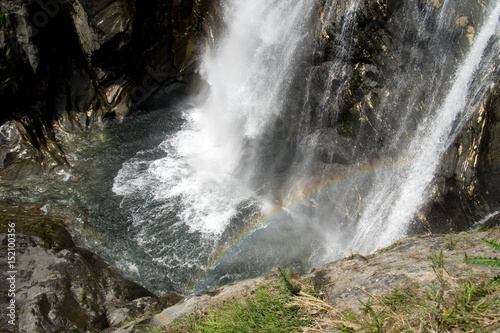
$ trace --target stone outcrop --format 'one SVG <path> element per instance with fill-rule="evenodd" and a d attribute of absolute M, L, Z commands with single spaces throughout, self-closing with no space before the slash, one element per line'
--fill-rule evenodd
<path fill-rule="evenodd" d="M 322 293 L 326 302 L 343 313 L 359 312 L 361 307 L 372 297 L 387 294 L 396 289 L 416 286 L 425 287 L 431 285 L 438 285 L 438 278 L 433 270 L 431 257 L 443 252 L 444 264 L 447 271 L 446 280 L 455 288 L 463 280 L 472 275 L 476 281 L 487 281 L 498 275 L 498 269 L 474 265 L 469 265 L 464 262 L 465 257 L 494 257 L 497 253 L 479 239 L 485 239 L 496 241 L 500 240 L 500 230 L 498 227 L 486 232 L 466 232 L 458 234 L 423 236 L 402 240 L 369 256 L 354 255 L 314 268 L 310 272 L 291 275 L 292 282 L 311 280 L 316 290 Z M 198 311 L 206 311 L 217 303 L 251 292 L 256 289 L 259 285 L 272 282 L 272 275 L 230 284 L 198 296 L 190 296 L 171 307 L 154 316 L 148 317 L 137 323 L 123 326 L 114 332 L 140 332 L 139 327 L 144 328 L 144 326 L 155 327 L 172 323 Z"/>
<path fill-rule="evenodd" d="M 487 14 L 484 3 L 465 1 L 449 2 L 445 14 L 441 1 L 358 1 L 355 13 L 348 11 L 352 1 L 318 2 L 314 53 L 310 58 L 309 69 L 297 74 L 284 119 L 277 127 L 281 134 L 271 140 L 280 142 L 281 151 L 292 151 L 276 162 L 275 172 L 277 181 L 273 184 L 280 202 L 294 196 L 293 184 L 289 195 L 282 179 L 301 173 L 306 182 L 305 188 L 313 187 L 327 179 L 343 179 L 356 176 L 359 169 L 363 170 L 392 165 L 399 151 L 405 148 L 423 116 L 422 108 L 437 108 L 445 98 L 446 90 L 433 82 L 453 77 L 456 64 L 460 62 L 468 52 L 473 38 Z M 448 232 L 452 230 L 467 230 L 474 222 L 499 209 L 500 201 L 497 186 L 500 174 L 498 167 L 498 151 L 499 65 L 497 58 L 494 68 L 494 83 L 475 107 L 469 120 L 462 128 L 443 159 L 434 182 L 429 186 L 430 200 L 419 212 L 413 222 L 413 232 Z M 437 62 L 432 53 L 446 52 L 451 58 L 444 62 Z M 300 166 L 294 169 L 294 164 L 307 160 L 309 170 L 304 177 L 304 168 Z M 307 86 L 307 104 L 304 109 L 297 98 L 304 95 Z M 364 194 L 360 191 L 348 200 L 353 205 Z M 430 97 L 429 86 L 435 87 L 436 97 Z M 401 115 L 411 110 L 404 119 L 405 126 L 401 126 Z M 290 183 L 295 184 L 302 179 L 292 179 Z M 263 175 L 270 169 L 266 165 Z"/>
<path fill-rule="evenodd" d="M 113 1 L 47 0 L 11 0 L 1 2 L 0 33 L 1 80 L 2 86 L 0 93 L 2 108 L 0 123 L 10 131 L 18 131 L 21 135 L 21 144 L 30 148 L 25 150 L 27 156 L 43 167 L 43 171 L 70 167 L 60 139 L 68 134 L 101 124 L 105 118 L 122 118 L 144 101 L 154 96 L 178 94 L 186 91 L 192 80 L 196 57 L 195 39 L 204 34 L 202 22 L 210 1 L 149 1 L 145 2 L 120 0 Z M 6 161 L 4 156 L 14 151 L 1 146 L 3 167 L 18 163 L 19 154 L 10 154 L 11 158 Z M 216 19 L 211 15 L 209 21 L 215 26 Z M 26 168 L 23 173 L 34 171 Z"/>
<path fill-rule="evenodd" d="M 3 231 L 8 231 L 8 223 L 14 223 L 16 232 L 15 267 L 16 305 L 16 328 L 6 322 L 10 319 L 3 314 L 0 323 L 2 332 L 10 331 L 23 332 L 99 332 L 109 327 L 119 326 L 141 315 L 158 311 L 177 302 L 181 297 L 158 297 L 142 287 L 122 277 L 119 273 L 91 251 L 76 246 L 66 228 L 64 220 L 45 215 L 38 205 L 26 205 L 20 206 L 3 202 L 0 212 L 0 225 Z M 0 237 L 0 249 L 2 257 L 7 258 L 7 235 L 2 233 Z M 1 287 L 3 293 L 9 289 L 8 271 L 3 269 Z M 7 298 L 2 296 L 1 307 L 7 308 Z"/>
<path fill-rule="evenodd" d="M 465 257 L 496 257 L 495 251 L 479 240 L 483 238 L 490 240 L 497 241 L 500 235 L 500 230 L 497 228 L 486 232 L 467 232 L 456 234 L 423 236 L 401 240 L 389 247 L 378 251 L 373 255 L 367 256 L 353 255 L 316 268 L 301 277 L 313 279 L 314 283 L 326 293 L 329 304 L 342 311 L 353 311 L 357 312 L 362 305 L 359 300 L 366 302 L 370 296 L 386 294 L 395 289 L 402 288 L 414 285 L 424 286 L 438 283 L 437 278 L 432 268 L 431 258 L 433 254 L 438 255 L 443 252 L 445 266 L 452 281 L 468 278 L 471 268 L 476 279 L 492 279 L 499 273 L 493 268 L 465 264 Z"/>

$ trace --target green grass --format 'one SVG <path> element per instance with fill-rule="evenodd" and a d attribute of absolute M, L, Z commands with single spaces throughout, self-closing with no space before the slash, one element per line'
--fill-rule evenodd
<path fill-rule="evenodd" d="M 279 266 L 276 271 L 276 274 L 278 277 L 284 290 L 295 296 L 299 294 L 301 290 L 301 286 L 299 284 L 295 284 L 291 282 L 290 275 L 290 271 L 288 268 L 282 269 Z"/>
<path fill-rule="evenodd" d="M 443 252 L 433 253 L 430 258 L 432 268 L 436 277 L 435 282 L 424 286 L 414 285 L 396 289 L 385 295 L 376 297 L 363 290 L 368 296 L 368 300 L 363 303 L 359 314 L 343 314 L 329 311 L 320 323 L 324 326 L 334 327 L 343 332 L 456 332 L 487 332 L 500 326 L 500 287 L 491 281 L 475 277 L 470 273 L 466 279 L 458 279 L 450 276 L 445 266 Z"/>
<path fill-rule="evenodd" d="M 354 70 L 353 68 L 353 79 L 356 81 L 354 82 L 360 83 L 361 81 L 361 75 L 359 69 L 355 68 Z"/>
<path fill-rule="evenodd" d="M 454 251 L 457 246 L 457 241 L 453 239 L 448 239 L 446 243 L 445 244 L 445 249 L 449 250 L 450 251 Z"/>
<path fill-rule="evenodd" d="M 200 311 L 180 321 L 163 328 L 161 332 L 232 332 L 236 333 L 253 332 L 259 333 L 280 332 L 286 333 L 291 332 L 302 332 L 302 327 L 311 325 L 307 313 L 304 313 L 298 306 L 290 306 L 291 298 L 293 294 L 276 281 L 267 285 L 261 285 L 257 289 L 242 297 L 237 299 L 235 298 L 224 301 L 206 311 Z"/>
<path fill-rule="evenodd" d="M 3 12 L 0 11 L 0 29 L 1 29 L 7 26 L 7 21 L 3 13 Z"/>
<path fill-rule="evenodd" d="M 372 297 L 364 304 L 359 315 L 351 317 L 350 322 L 339 327 L 343 332 L 352 332 L 360 330 L 367 332 L 449 332 L 455 330 L 481 332 L 487 331 L 493 325 L 498 323 L 498 307 L 490 296 L 495 294 L 498 300 L 498 288 L 488 283 L 475 284 L 472 279 L 464 280 L 460 288 L 447 288 L 439 284 L 427 287 L 413 286 L 399 289 L 378 298 Z"/>
<path fill-rule="evenodd" d="M 496 268 L 500 267 L 500 258 L 496 257 L 487 258 L 485 257 L 474 257 L 472 258 L 466 258 L 466 262 L 484 266 L 496 267 Z M 500 243 L 491 241 L 484 239 L 480 240 L 489 246 L 493 249 L 497 251 L 500 251 Z M 500 284 L 500 275 L 499 273 L 492 281 L 492 283 L 499 284 Z"/>
<path fill-rule="evenodd" d="M 244 303 L 238 300 L 234 300 L 223 303 L 220 308 L 210 312 L 208 317 L 201 323 L 195 327 L 202 332 L 284 332 L 282 333 L 296 331 L 303 326 L 307 326 L 307 322 L 301 321 L 298 312 L 300 308 L 294 307 L 288 307 L 289 296 L 282 292 L 274 293 L 271 288 L 263 286 L 256 291 L 255 295 L 246 299 Z"/>
<path fill-rule="evenodd" d="M 324 332 L 333 329 L 343 332 L 489 332 L 500 328 L 500 284 L 490 278 L 475 275 L 470 271 L 467 278 L 457 278 L 450 275 L 446 267 L 442 250 L 439 254 L 433 252 L 429 258 L 431 267 L 435 276 L 434 282 L 424 285 L 415 284 L 396 289 L 384 295 L 375 296 L 360 288 L 367 296 L 358 313 L 342 313 L 318 297 L 318 293 L 305 282 L 292 282 L 288 269 L 278 269 L 271 281 L 237 299 L 233 298 L 222 302 L 204 311 L 199 311 L 182 320 L 154 331 L 156 333 L 177 332 Z M 498 258 L 468 258 L 467 263 L 482 264 L 497 267 Z M 496 250 L 500 248 L 498 243 L 482 240 Z M 487 262 L 475 259 L 489 259 Z"/>

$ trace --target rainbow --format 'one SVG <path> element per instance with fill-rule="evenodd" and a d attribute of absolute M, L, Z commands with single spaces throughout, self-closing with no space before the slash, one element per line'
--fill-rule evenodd
<path fill-rule="evenodd" d="M 256 219 L 239 230 L 238 234 L 233 237 L 230 242 L 219 248 L 217 250 L 207 264 L 208 269 L 198 281 L 201 281 L 197 287 L 201 285 L 211 270 L 221 262 L 236 248 L 251 235 L 256 231 L 270 224 L 289 212 L 300 208 L 299 206 L 306 205 L 310 207 L 317 207 L 315 197 L 323 191 L 329 191 L 333 189 L 353 183 L 358 183 L 368 179 L 376 175 L 391 175 L 408 168 L 410 164 L 410 159 L 406 158 L 389 161 L 379 161 L 375 163 L 367 163 L 363 165 L 351 166 L 342 166 L 341 172 L 332 172 L 328 177 L 324 177 L 316 182 L 312 182 L 307 186 L 297 183 L 294 190 L 290 191 L 281 198 L 276 198 L 274 203 Z"/>

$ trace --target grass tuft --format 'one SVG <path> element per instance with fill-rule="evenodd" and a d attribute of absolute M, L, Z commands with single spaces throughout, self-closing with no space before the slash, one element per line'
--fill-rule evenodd
<path fill-rule="evenodd" d="M 360 288 L 369 298 L 363 305 L 359 314 L 346 314 L 324 307 L 325 311 L 317 322 L 322 327 L 331 327 L 344 332 L 450 332 L 455 331 L 464 332 L 484 332 L 500 328 L 500 286 L 489 281 L 481 281 L 470 273 L 468 277 L 460 280 L 450 276 L 445 266 L 444 257 L 441 251 L 439 254 L 433 253 L 430 258 L 432 268 L 437 278 L 435 283 L 425 286 L 413 285 L 397 289 L 385 295 L 376 297 Z"/>
<path fill-rule="evenodd" d="M 163 328 L 161 332 L 171 332 L 175 333 L 186 332 L 254 332 L 258 333 L 279 332 L 302 332 L 305 327 L 311 326 L 312 316 L 302 308 L 291 303 L 292 297 L 302 297 L 293 295 L 306 294 L 299 291 L 304 287 L 290 281 L 290 273 L 288 269 L 278 269 L 271 283 L 261 285 L 255 290 L 238 298 L 227 299 L 205 311 L 200 310 L 186 318 Z"/>
<path fill-rule="evenodd" d="M 500 267 L 500 258 L 496 257 L 492 258 L 479 257 L 475 257 L 473 258 L 466 258 L 466 262 L 469 263 L 477 264 L 483 266 Z M 481 239 L 482 243 L 483 242 L 492 248 L 497 251 L 500 251 L 500 243 L 491 241 L 485 239 Z M 500 284 L 500 275 L 499 273 L 492 281 L 492 283 L 496 284 Z"/>
<path fill-rule="evenodd" d="M 500 284 L 473 275 L 471 270 L 467 278 L 457 278 L 450 275 L 446 267 L 442 250 L 439 254 L 433 252 L 430 257 L 431 266 L 437 279 L 433 283 L 423 286 L 416 284 L 393 290 L 385 295 L 375 296 L 359 287 L 369 298 L 363 303 L 359 313 L 342 313 L 323 300 L 309 286 L 291 282 L 289 270 L 278 269 L 274 278 L 274 283 L 263 285 L 239 299 L 227 300 L 205 311 L 199 311 L 181 321 L 162 328 L 161 332 L 323 332 L 334 330 L 344 332 L 487 332 L 500 329 Z M 485 241 L 490 246 L 497 249 L 498 243 Z M 300 290 L 305 289 L 309 294 Z M 467 260 L 472 263 L 472 259 Z"/>

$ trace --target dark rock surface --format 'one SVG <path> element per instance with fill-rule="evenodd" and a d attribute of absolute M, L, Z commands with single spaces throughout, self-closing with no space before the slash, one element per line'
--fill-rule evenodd
<path fill-rule="evenodd" d="M 2 89 L 0 93 L 2 108 L 0 115 L 0 127 L 7 121 L 14 121 L 17 128 L 23 132 L 21 143 L 32 147 L 28 157 L 43 166 L 42 171 L 50 171 L 55 167 L 70 167 L 60 140 L 69 133 L 100 125 L 106 118 L 122 118 L 132 111 L 142 102 L 154 96 L 168 95 L 185 93 L 193 78 L 197 50 L 195 39 L 203 36 L 202 23 L 210 1 L 149 1 L 145 2 L 121 0 L 111 1 L 95 0 L 91 1 L 69 0 L 10 0 L 1 2 L 0 51 Z M 0 147 L 0 156 L 4 165 L 6 151 Z M 215 25 L 216 19 L 211 17 L 210 24 Z"/>
<path fill-rule="evenodd" d="M 156 312 L 176 303 L 181 297 L 157 297 L 142 287 L 122 277 L 119 273 L 91 251 L 76 247 L 62 219 L 45 215 L 38 205 L 16 205 L 3 202 L 0 209 L 0 225 L 2 232 L 8 231 L 8 223 L 15 223 L 16 237 L 15 274 L 17 319 L 18 327 L 13 327 L 7 323 L 8 317 L 2 316 L 0 326 L 1 332 L 98 332 L 110 327 L 119 326 L 141 315 Z M 6 291 L 9 289 L 6 269 L 2 269 L 1 287 L 3 295 L 1 299 L 2 309 L 7 307 Z M 7 235 L 3 232 L 0 236 L 2 258 L 7 258 Z"/>
<path fill-rule="evenodd" d="M 356 176 L 358 171 L 394 164 L 399 152 L 404 149 L 423 117 L 423 108 L 437 108 L 446 96 L 446 85 L 434 85 L 438 81 L 453 77 L 455 69 L 467 53 L 481 23 L 488 14 L 484 3 L 461 0 L 448 3 L 445 9 L 440 1 L 383 1 L 359 1 L 355 14 L 347 12 L 352 1 L 327 2 L 318 3 L 314 51 L 307 69 L 297 75 L 291 95 L 304 96 L 304 86 L 309 88 L 306 110 L 302 109 L 292 96 L 282 121 L 277 127 L 283 133 L 277 140 L 284 151 L 289 147 L 292 152 L 275 163 L 275 176 L 278 181 L 272 184 L 279 201 L 294 194 L 281 179 L 301 174 L 301 178 L 289 180 L 291 184 L 304 180 L 309 183 L 303 188 L 314 187 L 327 179 L 343 179 Z M 494 83 L 471 111 L 472 115 L 445 154 L 434 181 L 429 187 L 430 199 L 415 217 L 412 226 L 414 233 L 430 232 L 441 233 L 471 228 L 472 223 L 500 209 L 498 154 L 498 125 L 500 66 L 497 58 L 494 65 Z M 444 62 L 435 60 L 434 54 L 446 51 L 451 57 Z M 346 201 L 354 202 L 365 195 L 361 192 Z M 401 126 L 402 113 L 412 110 L 404 119 L 405 126 Z M 262 174 L 270 172 L 265 160 Z"/>

